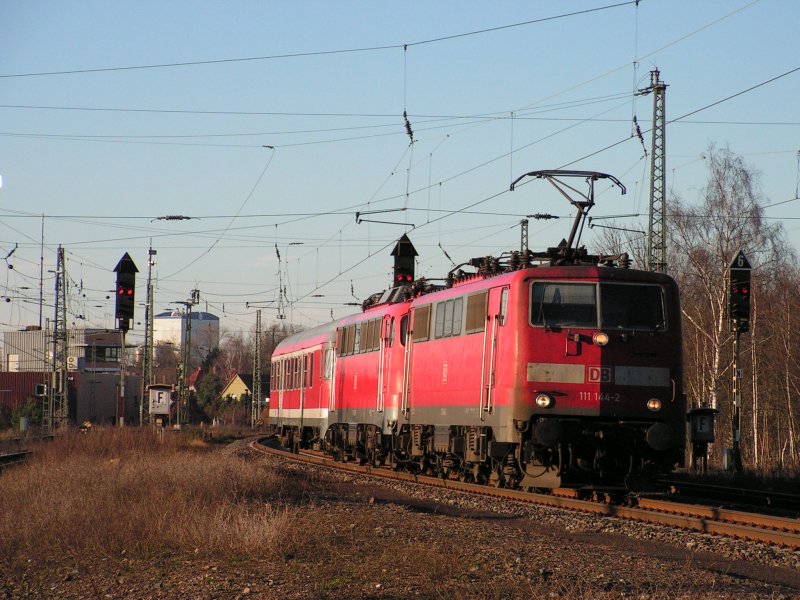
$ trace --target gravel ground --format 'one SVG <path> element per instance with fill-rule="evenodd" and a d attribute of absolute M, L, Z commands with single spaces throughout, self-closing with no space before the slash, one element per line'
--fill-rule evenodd
<path fill-rule="evenodd" d="M 55 565 L 32 557 L 0 557 L 0 598 L 355 598 L 635 598 L 640 600 L 698 598 L 800 598 L 800 552 L 611 519 L 428 488 L 297 464 L 298 477 L 323 477 L 325 490 L 305 508 L 314 518 L 313 531 L 305 531 L 305 538 L 278 557 L 213 557 L 201 553 L 163 557 L 149 561 L 124 557 L 63 557 Z M 254 456 L 239 445 L 228 450 Z M 266 464 L 279 460 L 258 455 Z"/>

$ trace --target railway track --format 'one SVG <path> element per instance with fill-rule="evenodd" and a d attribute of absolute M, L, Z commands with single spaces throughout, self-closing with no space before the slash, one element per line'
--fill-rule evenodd
<path fill-rule="evenodd" d="M 573 497 L 568 493 L 542 494 L 525 492 L 448 480 L 396 471 L 386 468 L 338 462 L 314 453 L 303 452 L 295 454 L 254 441 L 253 448 L 264 453 L 331 468 L 406 482 L 410 482 L 458 491 L 565 509 L 602 516 L 611 517 L 752 541 L 794 549 L 800 549 L 800 520 L 753 513 L 701 506 L 651 498 L 641 498 L 637 507 L 629 507 L 584 500 Z"/>
<path fill-rule="evenodd" d="M 773 509 L 782 509 L 796 512 L 800 511 L 800 496 L 796 494 L 768 489 L 758 489 L 738 487 L 731 485 L 710 484 L 705 482 L 688 480 L 661 480 L 659 483 L 670 489 L 676 497 L 683 497 L 683 502 L 688 502 L 692 499 L 735 504 L 743 504 Z"/>
<path fill-rule="evenodd" d="M 30 456 L 31 452 L 27 450 L 0 454 L 0 473 L 7 468 L 22 463 Z"/>

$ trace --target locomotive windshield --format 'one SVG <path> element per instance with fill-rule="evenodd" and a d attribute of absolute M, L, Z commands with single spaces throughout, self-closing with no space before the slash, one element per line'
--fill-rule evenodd
<path fill-rule="evenodd" d="M 665 329 L 666 322 L 663 293 L 661 286 L 633 284 L 544 282 L 533 282 L 531 290 L 531 323 L 535 326 L 558 328 L 591 328 L 660 331 Z"/>

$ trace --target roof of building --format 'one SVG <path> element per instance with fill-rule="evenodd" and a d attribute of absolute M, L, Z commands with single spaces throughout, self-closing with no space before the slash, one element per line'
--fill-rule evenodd
<path fill-rule="evenodd" d="M 223 390 L 223 393 L 237 378 L 240 379 L 247 389 L 252 393 L 253 387 L 253 374 L 243 374 L 235 373 L 230 379 Z M 262 376 L 261 385 L 261 389 L 262 393 L 269 393 L 269 375 L 265 376 Z"/>
<path fill-rule="evenodd" d="M 182 319 L 187 314 L 176 310 L 174 311 L 166 311 L 154 316 L 154 319 Z M 193 311 L 191 314 L 193 320 L 219 321 L 219 317 L 210 313 L 201 311 Z"/>

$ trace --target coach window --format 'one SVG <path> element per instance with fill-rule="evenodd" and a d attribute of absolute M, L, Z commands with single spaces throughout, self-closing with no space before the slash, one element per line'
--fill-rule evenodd
<path fill-rule="evenodd" d="M 362 352 L 370 352 L 375 349 L 374 344 L 377 321 L 373 319 L 365 323 L 363 328 L 364 330 L 364 334 L 362 346 Z"/>
<path fill-rule="evenodd" d="M 388 331 L 386 336 L 387 342 L 388 347 L 392 347 L 394 340 L 394 316 L 387 322 Z"/>
<path fill-rule="evenodd" d="M 463 298 L 458 297 L 453 300 L 453 316 L 452 335 L 457 336 L 461 334 L 462 326 L 463 302 Z"/>
<path fill-rule="evenodd" d="M 598 323 L 596 293 L 596 284 L 590 284 L 555 282 L 533 282 L 531 292 L 531 323 L 536 326 L 559 328 L 567 327 L 588 328 L 596 328 Z"/>
<path fill-rule="evenodd" d="M 401 318 L 400 327 L 400 342 L 402 346 L 406 346 L 407 338 L 408 326 L 409 316 L 405 315 Z"/>
<path fill-rule="evenodd" d="M 344 356 L 352 354 L 354 342 L 354 333 L 355 331 L 353 326 L 347 326 L 342 329 L 340 335 L 341 347 L 339 352 L 340 356 Z"/>
<path fill-rule="evenodd" d="M 372 321 L 371 338 L 371 350 L 375 351 L 380 349 L 380 345 L 381 337 L 382 319 L 375 319 Z"/>
<path fill-rule="evenodd" d="M 657 285 L 600 284 L 601 325 L 603 329 L 634 329 L 652 331 L 662 331 L 666 329 L 666 316 L 663 289 Z"/>
<path fill-rule="evenodd" d="M 325 348 L 324 367 L 324 380 L 330 380 L 332 376 L 334 360 L 334 353 L 332 348 Z"/>
<path fill-rule="evenodd" d="M 415 308 L 412 334 L 412 338 L 415 343 L 428 340 L 430 336 L 430 322 L 431 304 Z"/>
<path fill-rule="evenodd" d="M 359 352 L 363 353 L 367 352 L 371 350 L 371 321 L 368 321 L 361 324 L 361 339 Z"/>
<path fill-rule="evenodd" d="M 463 298 L 456 298 L 443 302 L 437 303 L 436 308 L 434 335 L 437 339 L 445 337 L 457 336 L 461 334 L 462 322 L 462 316 Z"/>
<path fill-rule="evenodd" d="M 465 332 L 467 334 L 482 332 L 485 330 L 486 321 L 487 299 L 487 292 L 482 292 L 467 297 Z"/>
<path fill-rule="evenodd" d="M 444 336 L 445 320 L 445 306 L 450 302 L 440 302 L 436 304 L 435 324 L 434 331 L 434 337 L 438 339 Z M 451 317 L 452 320 L 452 314 Z"/>

